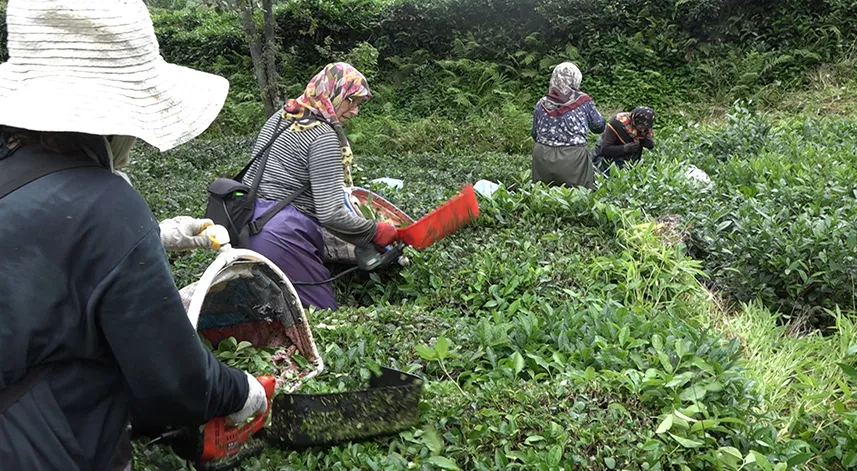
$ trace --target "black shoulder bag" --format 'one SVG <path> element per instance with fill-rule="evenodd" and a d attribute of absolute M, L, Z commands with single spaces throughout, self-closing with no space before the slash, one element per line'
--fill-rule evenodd
<path fill-rule="evenodd" d="M 212 220 L 216 224 L 224 226 L 228 232 L 232 246 L 240 248 L 247 248 L 250 237 L 259 233 L 268 221 L 298 196 L 309 188 L 309 183 L 304 184 L 301 188 L 269 209 L 258 218 L 253 220 L 258 188 L 260 184 L 272 145 L 286 128 L 280 129 L 282 116 L 277 122 L 273 136 L 267 143 L 234 178 L 219 178 L 213 181 L 208 187 L 209 198 L 205 213 L 205 217 Z M 253 163 L 261 157 L 261 159 L 252 183 L 249 187 L 241 181 Z"/>

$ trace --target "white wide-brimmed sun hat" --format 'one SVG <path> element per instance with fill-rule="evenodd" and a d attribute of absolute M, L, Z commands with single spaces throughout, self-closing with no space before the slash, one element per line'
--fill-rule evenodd
<path fill-rule="evenodd" d="M 207 129 L 221 110 L 230 86 L 226 78 L 167 63 L 163 60 L 148 10 L 142 0 L 9 0 L 6 13 L 9 60 L 0 65 L 0 125 L 46 132 L 76 132 L 89 134 L 135 136 L 164 152 L 189 141 Z"/>

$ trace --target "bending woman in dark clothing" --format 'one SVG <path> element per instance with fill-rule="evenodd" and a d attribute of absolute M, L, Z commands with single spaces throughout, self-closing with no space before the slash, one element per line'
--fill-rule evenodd
<path fill-rule="evenodd" d="M 540 181 L 552 185 L 581 186 L 590 189 L 594 187 L 594 174 L 592 162 L 587 146 L 587 137 L 589 132 L 598 133 L 604 129 L 605 121 L 588 95 L 579 90 L 582 74 L 576 65 L 570 62 L 557 65 L 552 74 L 548 95 L 542 98 L 535 107 L 531 135 L 535 142 L 533 151 L 532 178 L 534 182 Z"/>
<path fill-rule="evenodd" d="M 322 227 L 338 237 L 357 246 L 377 245 L 384 247 L 397 241 L 397 230 L 391 225 L 366 219 L 347 210 L 344 198 L 344 185 L 352 185 L 351 176 L 352 152 L 340 122 L 358 114 L 359 105 L 372 97 L 364 75 L 346 63 L 334 63 L 327 66 L 312 79 L 301 96 L 288 102 L 283 110 L 270 117 L 258 136 L 254 153 L 258 153 L 278 129 L 285 129 L 274 142 L 259 186 L 254 218 L 258 218 L 269 208 L 309 183 L 309 189 L 298 196 L 266 224 L 261 232 L 249 238 L 249 248 L 265 256 L 278 266 L 290 280 L 298 282 L 322 282 L 330 278 L 330 273 L 323 263 L 324 251 Z M 323 284 L 295 287 L 304 307 L 333 310 L 337 308 L 331 284 Z M 258 170 L 258 163 L 253 163 L 242 182 L 251 184 Z"/>
<path fill-rule="evenodd" d="M 650 107 L 641 106 L 636 108 L 631 112 L 619 113 L 612 118 L 596 144 L 595 153 L 595 163 L 601 172 L 606 172 L 610 165 L 614 163 L 619 169 L 624 168 L 630 163 L 636 163 L 642 159 L 642 148 L 653 149 L 655 145 L 653 134 L 654 112 Z"/>

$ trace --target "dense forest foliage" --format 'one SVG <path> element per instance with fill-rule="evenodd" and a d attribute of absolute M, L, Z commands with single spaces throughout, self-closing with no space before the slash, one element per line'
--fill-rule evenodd
<path fill-rule="evenodd" d="M 368 76 L 375 95 L 367 112 L 410 122 L 434 116 L 456 120 L 472 117 L 528 113 L 545 88 L 553 65 L 565 59 L 577 62 L 584 74 L 583 88 L 607 111 L 645 104 L 659 110 L 660 123 L 687 119 L 688 103 L 727 105 L 739 97 L 774 104 L 782 93 L 814 83 L 838 83 L 852 78 L 857 50 L 857 4 L 846 0 L 799 0 L 742 2 L 731 0 L 600 0 L 479 0 L 457 1 L 295 0 L 274 5 L 280 97 L 294 96 L 320 67 L 333 60 L 348 60 Z M 224 75 L 233 83 L 229 103 L 216 129 L 223 132 L 251 132 L 263 119 L 254 112 L 260 97 L 241 20 L 237 12 L 179 0 L 150 1 L 163 56 L 169 61 Z M 519 135 L 502 140 L 508 150 L 522 150 Z M 376 123 L 388 135 L 396 130 L 394 124 Z M 0 43 L 6 32 L 0 29 Z M 6 53 L 0 44 L 0 58 Z"/>

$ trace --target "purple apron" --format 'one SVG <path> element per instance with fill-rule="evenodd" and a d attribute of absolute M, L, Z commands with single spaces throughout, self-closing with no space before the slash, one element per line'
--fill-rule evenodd
<path fill-rule="evenodd" d="M 330 272 L 323 264 L 324 249 L 322 232 L 316 220 L 305 215 L 289 204 L 266 223 L 261 232 L 249 238 L 248 248 L 266 257 L 282 270 L 291 282 L 319 282 L 331 278 Z M 336 310 L 337 307 L 331 283 L 311 286 L 294 286 L 304 308 L 311 306 L 321 309 Z M 275 201 L 258 199 L 256 202 L 253 219 L 260 217 L 267 209 L 275 205 Z"/>

